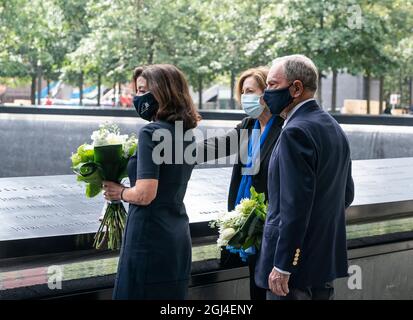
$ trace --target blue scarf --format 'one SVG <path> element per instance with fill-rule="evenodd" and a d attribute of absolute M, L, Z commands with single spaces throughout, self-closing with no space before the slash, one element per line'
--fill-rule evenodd
<path fill-rule="evenodd" d="M 249 139 L 248 144 L 248 157 L 246 167 L 251 168 L 253 163 L 255 163 L 259 152 L 264 143 L 269 132 L 275 117 L 272 117 L 267 124 L 262 135 L 259 137 L 260 122 L 256 120 L 254 125 L 254 129 Z M 235 205 L 238 205 L 242 199 L 246 198 L 250 198 L 250 189 L 252 185 L 252 175 L 243 175 L 241 181 L 238 191 L 237 197 Z M 226 248 L 228 250 L 232 253 L 236 254 L 238 253 L 242 261 L 246 262 L 249 255 L 253 255 L 256 254 L 256 248 L 253 246 L 246 249 L 238 249 L 228 245 Z M 258 137 L 260 138 L 259 145 L 258 143 Z"/>
<path fill-rule="evenodd" d="M 255 120 L 254 129 L 249 139 L 248 144 L 248 159 L 245 167 L 251 168 L 253 163 L 257 160 L 258 153 L 261 149 L 267 137 L 275 117 L 273 116 L 268 122 L 265 128 L 263 133 L 259 139 L 259 144 L 257 143 L 260 131 L 260 124 L 258 120 Z M 250 198 L 250 189 L 252 185 L 252 175 L 243 175 L 240 184 L 236 200 L 235 205 L 239 204 L 243 198 Z"/>

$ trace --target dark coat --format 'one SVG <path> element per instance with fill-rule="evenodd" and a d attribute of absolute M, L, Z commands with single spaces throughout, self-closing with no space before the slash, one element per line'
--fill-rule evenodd
<path fill-rule="evenodd" d="M 274 266 L 291 274 L 289 285 L 293 288 L 321 285 L 334 279 L 348 275 L 345 210 L 354 199 L 354 186 L 351 174 L 351 164 L 349 143 L 345 134 L 339 124 L 327 113 L 320 108 L 315 101 L 309 101 L 299 108 L 291 117 L 285 127 L 271 156 L 268 173 L 269 206 L 263 234 L 263 240 L 255 272 L 255 279 L 258 286 L 268 289 L 268 277 Z"/>

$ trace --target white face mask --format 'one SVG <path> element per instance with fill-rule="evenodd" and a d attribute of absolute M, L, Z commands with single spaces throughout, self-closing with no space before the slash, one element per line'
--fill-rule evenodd
<path fill-rule="evenodd" d="M 255 119 L 259 117 L 262 113 L 264 110 L 265 106 L 264 106 L 260 104 L 260 100 L 261 96 L 260 95 L 252 94 L 242 94 L 241 97 L 241 104 L 246 114 L 250 116 Z"/>

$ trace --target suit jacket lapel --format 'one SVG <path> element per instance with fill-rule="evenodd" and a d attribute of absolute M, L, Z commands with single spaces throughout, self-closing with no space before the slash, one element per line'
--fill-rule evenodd
<path fill-rule="evenodd" d="M 313 100 L 306 103 L 297 110 L 292 116 L 289 120 L 286 126 L 288 126 L 297 116 L 300 117 L 300 115 L 304 113 L 309 111 L 310 109 L 319 108 L 319 107 L 316 101 L 314 100 Z M 279 144 L 280 140 L 281 139 L 278 139 L 273 149 L 274 150 L 276 149 Z M 285 127 L 283 128 L 280 130 L 282 131 Z M 280 135 L 283 133 L 281 132 L 279 134 Z M 261 157 L 264 158 L 264 157 L 265 156 Z"/>
<path fill-rule="evenodd" d="M 309 112 L 313 110 L 314 108 L 318 108 L 318 105 L 316 101 L 314 100 L 310 100 L 312 101 L 309 101 L 300 107 L 291 117 L 288 121 L 286 125 L 286 128 L 295 118 L 299 117 L 307 112 Z"/>

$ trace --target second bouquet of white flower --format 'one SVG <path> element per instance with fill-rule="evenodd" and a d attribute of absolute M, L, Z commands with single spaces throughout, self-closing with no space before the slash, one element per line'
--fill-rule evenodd
<path fill-rule="evenodd" d="M 217 243 L 219 247 L 226 246 L 231 249 L 234 248 L 238 251 L 246 252 L 244 251 L 251 248 L 253 253 L 260 248 L 262 239 L 263 228 L 267 211 L 267 205 L 265 202 L 265 193 L 257 193 L 252 186 L 250 190 L 251 196 L 249 199 L 242 199 L 240 204 L 236 206 L 235 210 L 230 212 L 225 213 L 210 223 L 211 228 L 219 228 L 219 236 Z"/>

